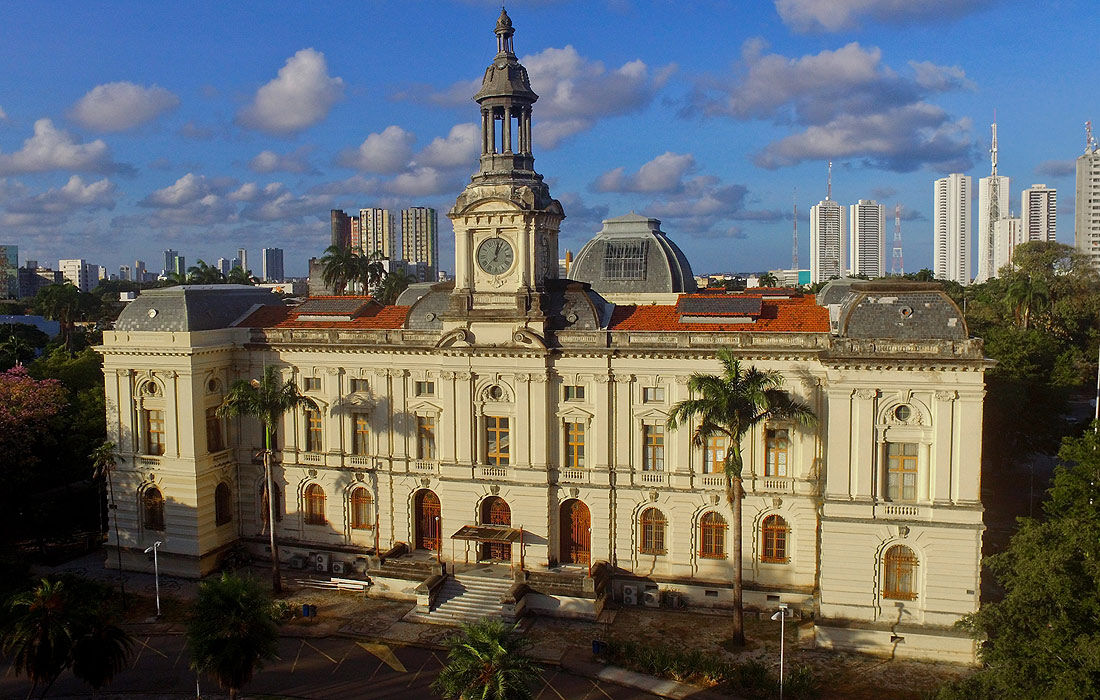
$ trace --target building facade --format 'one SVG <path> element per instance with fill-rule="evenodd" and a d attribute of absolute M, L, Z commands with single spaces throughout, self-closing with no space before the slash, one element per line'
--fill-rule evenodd
<path fill-rule="evenodd" d="M 854 275 L 861 274 L 872 279 L 886 275 L 885 258 L 885 206 L 872 200 L 861 200 L 857 203 L 849 206 L 849 221 L 850 225 L 849 248 L 850 255 L 849 272 Z"/>
<path fill-rule="evenodd" d="M 811 283 L 823 282 L 835 277 L 842 277 L 845 273 L 844 267 L 846 260 L 844 246 L 845 239 L 844 208 L 836 202 L 828 198 L 810 208 L 810 277 Z"/>
<path fill-rule="evenodd" d="M 1047 187 L 1043 184 L 1034 184 L 1029 188 L 1022 191 L 1021 198 L 1022 237 L 1024 241 L 1056 241 L 1057 203 L 1057 193 L 1055 189 Z"/>
<path fill-rule="evenodd" d="M 279 248 L 264 248 L 261 253 L 262 257 L 262 280 L 266 282 L 282 282 L 285 278 L 283 256 L 283 250 Z"/>
<path fill-rule="evenodd" d="M 814 617 L 818 644 L 835 647 L 972 661 L 975 644 L 949 627 L 977 607 L 982 530 L 979 489 L 984 361 L 980 341 L 968 337 L 962 314 L 936 285 L 834 282 L 817 295 L 676 293 L 668 303 L 610 302 L 584 282 L 558 278 L 558 230 L 565 213 L 533 166 L 531 112 L 537 97 L 512 49 L 512 24 L 503 10 L 496 26 L 498 50 L 477 94 L 482 132 L 479 168 L 450 211 L 456 252 L 454 281 L 413 285 L 390 307 L 363 297 L 314 297 L 293 308 L 245 286 L 177 287 L 148 291 L 129 304 L 103 342 L 108 432 L 122 456 L 115 478 L 120 536 L 109 541 L 128 567 L 145 567 L 143 548 L 161 540 L 160 569 L 191 576 L 213 571 L 226 551 L 243 544 L 264 557 L 267 527 L 275 525 L 285 564 L 371 580 L 370 594 L 422 600 L 427 615 L 440 570 L 480 561 L 511 564 L 515 583 L 500 610 L 594 617 L 608 598 L 631 604 L 669 589 L 696 605 L 722 607 L 731 602 L 730 510 L 721 463 L 729 444 L 693 445 L 691 427 L 671 431 L 666 420 L 674 404 L 688 397 L 691 373 L 719 371 L 716 351 L 731 348 L 744 363 L 783 374 L 788 394 L 812 407 L 820 422 L 809 428 L 779 421 L 758 426 L 744 439 L 743 571 L 747 605 L 764 610 L 784 601 Z M 215 414 L 232 382 L 257 377 L 272 365 L 318 406 L 288 413 L 279 425 L 275 457 L 274 523 L 269 523 L 262 467 L 254 458 L 262 437 L 255 420 L 224 421 Z M 618 249 L 604 245 L 601 263 L 622 266 Z M 618 221 L 654 233 L 650 219 Z"/>
<path fill-rule="evenodd" d="M 972 188 L 970 176 L 955 173 L 934 182 L 934 249 L 933 253 L 934 273 L 937 279 L 954 281 L 966 286 L 971 281 L 971 208 Z"/>
<path fill-rule="evenodd" d="M 389 261 L 396 261 L 396 242 L 393 217 L 389 210 L 382 208 L 365 208 L 359 210 L 359 216 L 361 236 L 361 245 L 359 249 L 362 254 L 369 256 L 376 253 Z"/>
<path fill-rule="evenodd" d="M 1094 267 L 1100 270 L 1100 150 L 1092 136 L 1090 127 L 1086 150 L 1076 161 L 1075 198 L 1075 246 L 1079 252 L 1089 257 Z"/>
<path fill-rule="evenodd" d="M 420 281 L 436 281 L 439 271 L 438 218 L 436 210 L 428 207 L 412 207 L 401 211 L 401 233 L 403 258 L 411 270 L 416 270 Z"/>

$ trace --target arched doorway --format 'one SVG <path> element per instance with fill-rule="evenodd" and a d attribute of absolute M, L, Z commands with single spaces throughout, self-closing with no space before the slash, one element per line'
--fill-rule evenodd
<path fill-rule="evenodd" d="M 414 499 L 415 549 L 439 550 L 441 545 L 441 507 L 440 502 L 436 494 L 430 490 L 425 489 L 417 492 Z"/>
<path fill-rule="evenodd" d="M 591 556 L 591 518 L 589 509 L 584 503 L 576 499 L 570 499 L 563 502 L 560 508 L 560 538 L 559 557 L 562 564 L 589 564 Z"/>
<path fill-rule="evenodd" d="M 510 526 L 511 522 L 510 508 L 504 499 L 496 496 L 490 496 L 483 501 L 481 512 L 481 520 L 482 524 Z M 491 542 L 483 544 L 482 558 L 498 561 L 511 561 L 511 543 L 506 543 Z"/>

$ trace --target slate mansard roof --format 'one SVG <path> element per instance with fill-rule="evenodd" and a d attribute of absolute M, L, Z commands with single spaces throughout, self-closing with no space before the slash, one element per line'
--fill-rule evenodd
<path fill-rule="evenodd" d="M 283 301 L 269 290 L 248 285 L 185 285 L 144 291 L 122 311 L 115 324 L 116 331 L 198 332 L 230 327 L 252 311 L 261 307 L 283 308 Z"/>
<path fill-rule="evenodd" d="M 579 251 L 570 268 L 570 278 L 589 283 L 597 293 L 606 294 L 695 292 L 696 284 L 690 264 L 681 250 L 660 228 L 660 220 L 631 213 L 623 216 L 604 220 L 602 230 Z"/>

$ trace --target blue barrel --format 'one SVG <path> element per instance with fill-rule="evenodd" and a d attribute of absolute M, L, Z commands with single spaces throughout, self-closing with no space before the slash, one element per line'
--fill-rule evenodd
<path fill-rule="evenodd" d="M 303 618 L 308 618 L 310 615 L 310 604 L 302 604 L 302 610 L 301 614 Z"/>

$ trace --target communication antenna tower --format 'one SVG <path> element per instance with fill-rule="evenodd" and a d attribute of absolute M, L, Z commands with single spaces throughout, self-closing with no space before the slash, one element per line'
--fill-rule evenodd
<path fill-rule="evenodd" d="M 796 272 L 799 268 L 799 251 L 798 230 L 797 221 L 798 223 L 797 200 L 797 190 L 796 188 L 793 197 L 793 215 L 792 219 L 793 223 L 792 263 L 792 267 Z"/>
<path fill-rule="evenodd" d="M 902 245 L 901 222 L 901 206 L 899 202 L 895 207 L 895 221 L 892 257 L 891 275 L 903 275 L 904 271 Z"/>
<path fill-rule="evenodd" d="M 827 190 L 827 195 L 826 200 L 831 200 L 832 172 L 832 163 L 831 159 L 828 163 Z"/>
<path fill-rule="evenodd" d="M 991 126 L 991 173 L 988 190 L 989 202 L 989 209 L 986 235 L 987 239 L 983 281 L 987 280 L 995 276 L 994 262 L 995 236 L 996 221 L 1001 218 L 999 210 L 999 179 L 997 171 L 998 162 L 996 114 L 994 110 L 994 120 Z"/>
<path fill-rule="evenodd" d="M 1095 152 L 1098 150 L 1097 141 L 1092 132 L 1092 122 L 1090 120 L 1085 122 L 1086 132 L 1086 153 Z"/>

